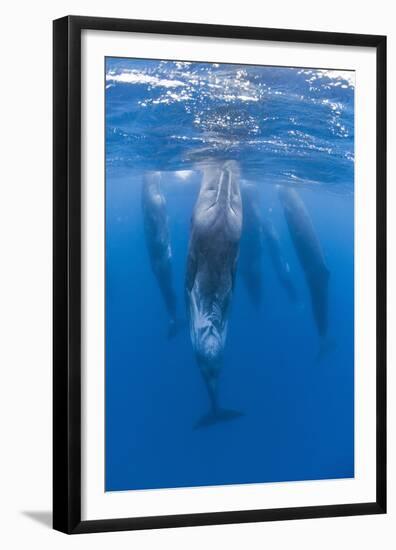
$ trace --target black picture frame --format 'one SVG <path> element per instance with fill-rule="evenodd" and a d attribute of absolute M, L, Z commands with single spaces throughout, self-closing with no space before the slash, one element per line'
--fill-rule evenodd
<path fill-rule="evenodd" d="M 53 21 L 53 312 L 53 528 L 69 534 L 251 522 L 345 516 L 386 513 L 386 37 L 382 36 L 183 23 L 72 16 Z M 376 409 L 377 421 L 376 444 L 376 501 L 350 504 L 176 515 L 81 521 L 81 280 L 81 30 L 86 30 L 137 32 L 268 41 L 370 47 L 376 49 L 377 76 L 376 197 L 377 286 L 376 291 L 377 308 L 376 331 L 377 350 L 376 367 Z"/>

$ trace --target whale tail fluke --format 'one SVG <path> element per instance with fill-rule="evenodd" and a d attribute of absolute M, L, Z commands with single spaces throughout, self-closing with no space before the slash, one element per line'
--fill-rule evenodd
<path fill-rule="evenodd" d="M 168 339 L 172 339 L 180 333 L 187 325 L 186 321 L 183 319 L 174 319 L 170 321 L 168 329 Z"/>
<path fill-rule="evenodd" d="M 209 427 L 220 422 L 230 421 L 239 417 L 243 416 L 244 413 L 240 411 L 229 409 L 222 409 L 222 408 L 215 411 L 211 411 L 206 415 L 205 415 L 199 420 L 195 426 L 195 429 Z"/>
<path fill-rule="evenodd" d="M 316 363 L 320 363 L 332 353 L 336 349 L 337 345 L 335 340 L 333 339 L 326 339 L 321 342 L 319 351 L 318 352 L 316 358 Z"/>

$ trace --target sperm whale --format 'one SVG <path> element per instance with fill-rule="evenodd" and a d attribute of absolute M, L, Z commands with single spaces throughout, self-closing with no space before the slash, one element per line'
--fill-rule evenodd
<path fill-rule="evenodd" d="M 157 281 L 169 318 L 168 337 L 174 337 L 183 324 L 177 317 L 177 304 L 176 295 L 173 287 L 172 268 L 172 253 L 168 220 L 165 198 L 161 189 L 161 172 L 149 172 L 144 175 L 141 200 L 144 224 L 145 239 L 152 270 Z"/>
<path fill-rule="evenodd" d="M 210 404 L 210 412 L 201 419 L 197 426 L 207 426 L 222 420 L 229 420 L 240 415 L 237 411 L 224 409 L 219 406 L 218 386 L 220 373 L 223 366 L 223 354 L 233 293 L 242 226 L 242 205 L 239 184 L 239 172 L 237 164 L 232 160 L 220 165 L 208 166 L 204 171 L 201 187 L 195 206 L 192 218 L 186 274 L 186 296 L 189 313 L 191 339 L 196 358 L 208 393 Z"/>

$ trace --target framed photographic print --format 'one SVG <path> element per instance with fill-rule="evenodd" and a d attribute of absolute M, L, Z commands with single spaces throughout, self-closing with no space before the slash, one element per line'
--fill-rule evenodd
<path fill-rule="evenodd" d="M 54 516 L 54 529 L 75 533 L 386 513 L 386 37 L 378 36 L 70 16 L 54 21 Z"/>

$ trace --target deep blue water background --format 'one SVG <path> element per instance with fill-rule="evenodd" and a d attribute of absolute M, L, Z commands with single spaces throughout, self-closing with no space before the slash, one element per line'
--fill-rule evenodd
<path fill-rule="evenodd" d="M 106 491 L 119 490 L 354 477 L 354 208 L 354 73 L 343 72 L 106 58 Z M 282 251 L 288 260 L 298 292 L 297 304 L 291 304 L 279 283 L 268 256 L 263 257 L 263 302 L 258 310 L 251 303 L 242 280 L 237 277 L 220 384 L 221 405 L 244 411 L 243 418 L 194 431 L 195 422 L 209 409 L 207 395 L 194 357 L 187 329 L 172 340 L 167 339 L 168 320 L 145 247 L 140 197 L 143 172 L 154 169 L 163 171 L 163 190 L 166 195 L 173 251 L 173 273 L 180 314 L 185 317 L 184 282 L 191 213 L 199 190 L 200 174 L 196 167 L 201 159 L 238 159 L 243 179 L 258 184 L 262 214 L 270 217 L 280 236 Z M 315 360 L 319 345 L 306 283 L 275 190 L 278 183 L 296 186 L 309 211 L 331 272 L 329 291 L 329 335 L 338 345 L 320 364 Z"/>

